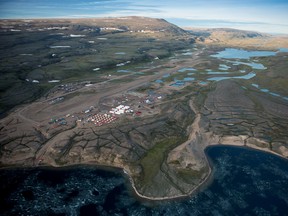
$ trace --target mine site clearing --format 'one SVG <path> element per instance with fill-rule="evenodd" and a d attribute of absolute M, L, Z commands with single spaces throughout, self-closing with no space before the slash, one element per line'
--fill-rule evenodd
<path fill-rule="evenodd" d="M 134 117 L 152 115 L 158 112 L 154 107 L 158 102 L 163 100 L 169 91 L 179 90 L 179 88 L 175 87 L 171 84 L 165 86 L 155 83 L 155 79 L 162 77 L 168 74 L 175 74 L 179 73 L 180 65 L 175 65 L 175 60 L 173 60 L 173 67 L 169 69 L 161 70 L 162 65 L 159 69 L 159 72 L 148 76 L 138 77 L 134 80 L 128 83 L 115 84 L 107 80 L 100 83 L 90 84 L 90 81 L 79 83 L 61 84 L 50 91 L 51 95 L 46 95 L 46 97 L 33 104 L 31 104 L 27 110 L 20 111 L 22 115 L 35 121 L 53 128 L 61 126 L 66 126 L 76 121 L 79 126 L 88 123 L 93 123 L 97 126 L 101 126 L 113 122 L 123 115 Z M 157 85 L 157 89 L 148 93 L 139 93 L 132 90 L 147 84 Z M 124 79 L 123 76 L 119 76 L 110 80 Z M 123 75 L 127 77 L 131 75 Z M 57 116 L 53 115 L 57 112 Z"/>
<path fill-rule="evenodd" d="M 36 122 L 47 131 L 53 130 L 58 127 L 65 127 L 76 123 L 78 127 L 82 127 L 87 124 L 98 127 L 113 123 L 122 118 L 134 118 L 155 115 L 160 112 L 156 105 L 165 100 L 165 96 L 173 91 L 177 91 L 188 85 L 206 85 L 213 81 L 218 81 L 231 78 L 238 79 L 250 79 L 257 75 L 252 70 L 260 71 L 268 68 L 257 62 L 257 60 L 245 62 L 226 60 L 219 62 L 218 71 L 207 68 L 203 71 L 193 67 L 200 63 L 198 55 L 206 49 L 198 50 L 197 46 L 192 49 L 184 50 L 175 54 L 176 55 L 163 65 L 159 62 L 157 67 L 153 67 L 140 70 L 139 73 L 154 71 L 151 75 L 137 76 L 125 71 L 123 75 L 107 75 L 105 81 L 97 83 L 86 81 L 74 83 L 62 84 L 54 87 L 46 97 L 46 99 L 40 99 L 39 102 L 30 105 L 29 110 L 22 110 L 21 115 Z M 153 85 L 155 90 L 142 93 L 133 91 L 146 84 Z M 272 95 L 280 97 L 281 96 L 267 90 L 259 90 L 268 93 Z M 134 79 L 129 82 L 125 82 L 125 77 Z M 124 81 L 118 84 L 112 83 L 120 79 Z M 247 70 L 239 70 L 239 65 L 241 65 Z M 116 65 L 116 67 L 120 67 L 124 65 Z M 252 86 L 257 87 L 254 83 Z"/>

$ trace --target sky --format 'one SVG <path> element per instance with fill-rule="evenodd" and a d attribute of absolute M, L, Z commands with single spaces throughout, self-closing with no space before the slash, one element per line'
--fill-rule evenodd
<path fill-rule="evenodd" d="M 100 17 L 140 16 L 163 18 L 170 22 L 183 27 L 214 28 L 234 28 L 246 30 L 251 30 L 270 33 L 275 33 L 288 34 L 288 0 L 143 0 L 139 1 L 135 0 L 0 0 L 0 19 L 27 18 L 77 18 Z"/>

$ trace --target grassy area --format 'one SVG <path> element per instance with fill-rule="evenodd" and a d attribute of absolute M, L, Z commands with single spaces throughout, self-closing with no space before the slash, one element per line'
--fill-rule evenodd
<path fill-rule="evenodd" d="M 152 148 L 147 151 L 146 154 L 137 162 L 142 166 L 143 171 L 139 180 L 140 187 L 150 185 L 154 180 L 158 173 L 161 172 L 161 168 L 162 164 L 166 161 L 167 156 L 170 151 L 181 144 L 187 140 L 186 128 L 191 125 L 194 119 L 194 115 L 189 106 L 189 98 L 183 98 L 179 102 L 171 104 L 166 104 L 162 107 L 165 113 L 169 112 L 169 108 L 173 110 L 169 115 L 169 119 L 166 120 L 164 125 L 160 128 L 154 129 L 150 134 L 151 138 L 155 143 Z"/>
<path fill-rule="evenodd" d="M 198 171 L 197 170 L 193 170 L 188 168 L 186 169 L 182 169 L 178 170 L 177 174 L 179 178 L 183 180 L 185 182 L 189 184 L 198 184 L 200 179 L 203 178 L 203 174 L 209 173 L 208 172 L 208 167 L 204 167 L 204 168 Z"/>
<path fill-rule="evenodd" d="M 188 137 L 183 137 L 173 136 L 175 137 L 170 137 L 161 141 L 161 142 L 157 143 L 153 148 L 149 150 L 145 156 L 140 160 L 140 165 L 142 166 L 143 170 L 141 181 L 141 184 L 144 185 L 150 184 L 152 182 L 154 178 L 161 169 L 161 166 L 164 160 L 165 160 L 167 156 L 167 152 L 178 145 L 184 142 L 187 138 Z"/>
<path fill-rule="evenodd" d="M 266 88 L 273 92 L 286 96 L 288 95 L 287 84 L 288 86 L 288 72 L 287 74 L 288 63 L 286 58 L 287 54 L 284 53 L 283 55 L 263 58 L 259 58 L 260 63 L 261 63 L 267 67 L 267 69 L 262 71 L 257 72 L 257 76 L 256 76 L 247 82 L 250 84 L 254 83 L 257 84 L 262 88 Z"/>

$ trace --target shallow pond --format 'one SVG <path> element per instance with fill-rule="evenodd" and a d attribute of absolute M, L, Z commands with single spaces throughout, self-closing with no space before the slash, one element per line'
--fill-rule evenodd
<path fill-rule="evenodd" d="M 219 70 L 227 70 L 231 68 L 230 66 L 224 64 L 220 64 L 219 66 Z"/>
<path fill-rule="evenodd" d="M 205 74 L 207 74 L 211 75 L 220 74 L 229 74 L 229 72 L 218 72 L 210 71 Z"/>
<path fill-rule="evenodd" d="M 242 65 L 240 64 L 249 66 L 253 69 L 262 70 L 267 69 L 263 64 L 254 62 L 244 62 L 236 61 L 232 61 L 230 62 L 234 64 L 232 65 Z"/>
<path fill-rule="evenodd" d="M 283 98 L 281 99 L 288 100 L 288 97 L 280 95 L 280 94 L 272 92 L 268 89 L 264 88 L 259 88 L 261 87 L 257 84 L 253 84 L 255 83 L 251 84 L 252 86 L 260 90 L 261 92 L 268 93 L 273 96 Z"/>
<path fill-rule="evenodd" d="M 157 83 L 163 83 L 163 80 L 158 79 L 154 81 Z"/>
<path fill-rule="evenodd" d="M 170 84 L 170 86 L 175 87 L 180 87 L 185 85 L 185 82 L 183 81 L 177 81 L 174 83 Z"/>
<path fill-rule="evenodd" d="M 201 85 L 207 85 L 208 83 L 209 82 L 201 81 L 198 83 Z"/>
<path fill-rule="evenodd" d="M 279 52 L 288 52 L 288 48 L 279 48 Z"/>
<path fill-rule="evenodd" d="M 191 71 L 196 71 L 196 69 L 194 68 L 182 68 L 178 70 L 178 72 L 182 72 Z"/>
<path fill-rule="evenodd" d="M 126 53 L 124 52 L 116 52 L 115 55 L 126 55 Z"/>
<path fill-rule="evenodd" d="M 131 73 L 133 71 L 127 70 L 117 70 L 118 73 Z"/>
<path fill-rule="evenodd" d="M 182 80 L 185 81 L 194 81 L 196 79 L 194 78 L 190 77 L 186 77 Z"/>
<path fill-rule="evenodd" d="M 257 75 L 253 72 L 251 72 L 247 74 L 242 76 L 235 76 L 219 77 L 212 77 L 207 79 L 207 80 L 212 81 L 218 81 L 230 79 L 245 79 L 247 80 L 252 78 L 256 76 Z"/>

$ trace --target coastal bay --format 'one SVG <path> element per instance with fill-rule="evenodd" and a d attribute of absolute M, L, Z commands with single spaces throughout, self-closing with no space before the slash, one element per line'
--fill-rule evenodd
<path fill-rule="evenodd" d="M 247 214 L 260 215 L 271 212 L 275 215 L 285 215 L 288 204 L 287 199 L 288 166 L 286 160 L 280 157 L 259 151 L 241 147 L 223 146 L 215 146 L 206 148 L 206 153 L 212 166 L 211 182 L 195 194 L 185 198 L 155 202 L 138 198 L 135 194 L 125 174 L 120 170 L 109 170 L 89 165 L 84 165 L 61 168 L 13 168 L 0 170 L 1 192 L 1 215 L 8 215 L 22 213 L 33 215 L 45 214 L 56 215 L 111 215 L 115 214 L 134 215 L 137 211 L 137 215 L 148 215 L 175 214 L 179 213 L 189 215 L 216 215 L 220 212 L 224 212 L 239 215 Z"/>

